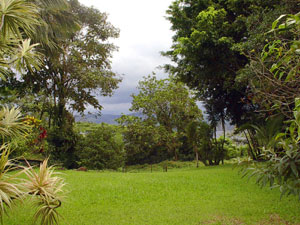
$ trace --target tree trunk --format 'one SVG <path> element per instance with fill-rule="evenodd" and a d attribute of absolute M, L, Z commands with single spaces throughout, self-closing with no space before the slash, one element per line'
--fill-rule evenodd
<path fill-rule="evenodd" d="M 253 152 L 254 158 L 252 159 L 257 160 L 258 160 L 260 154 L 260 150 L 258 149 L 258 145 L 255 139 L 254 134 L 250 131 L 252 130 L 247 130 L 249 136 L 251 140 L 253 148 Z"/>
<path fill-rule="evenodd" d="M 195 153 L 196 151 L 196 166 L 198 169 L 199 165 L 199 160 L 198 151 L 196 149 Z"/>
<path fill-rule="evenodd" d="M 52 114 L 50 113 L 49 112 L 49 116 L 48 120 L 49 118 L 48 123 L 48 127 L 50 130 L 51 126 Z"/>
<path fill-rule="evenodd" d="M 221 147 L 222 152 L 222 156 L 221 161 L 222 159 L 222 164 L 224 164 L 224 159 L 225 155 L 224 148 L 226 133 L 225 122 L 224 116 L 222 114 L 221 120 L 223 132 L 223 136 L 222 149 Z"/>
<path fill-rule="evenodd" d="M 177 152 L 175 147 L 174 150 L 174 160 L 177 161 L 178 161 L 178 157 Z"/>
<path fill-rule="evenodd" d="M 244 131 L 243 131 L 247 141 L 249 149 L 248 151 L 248 155 L 251 157 L 252 157 L 253 160 L 256 160 L 256 158 L 253 152 L 253 149 L 250 141 L 246 132 Z"/>

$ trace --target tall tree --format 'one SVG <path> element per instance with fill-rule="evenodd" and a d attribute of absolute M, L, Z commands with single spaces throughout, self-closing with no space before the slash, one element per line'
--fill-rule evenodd
<path fill-rule="evenodd" d="M 167 12 L 169 20 L 175 33 L 173 37 L 173 45 L 170 51 L 163 53 L 176 63 L 175 66 L 167 65 L 166 69 L 174 74 L 191 88 L 197 90 L 199 96 L 211 110 L 212 117 L 219 118 L 222 122 L 226 119 L 231 121 L 235 124 L 241 124 L 248 120 L 252 117 L 252 112 L 258 107 L 248 100 L 247 87 L 248 89 L 247 77 L 245 73 L 240 77 L 241 71 L 249 61 L 244 53 L 253 49 L 259 49 L 263 48 L 264 38 L 263 34 L 268 24 L 272 23 L 274 17 L 279 15 L 284 11 L 291 11 L 298 7 L 297 1 L 282 1 L 278 0 L 266 1 L 249 1 L 239 0 L 235 1 L 227 0 L 224 1 L 216 0 L 209 1 L 205 0 L 177 0 L 172 3 Z"/>
<path fill-rule="evenodd" d="M 41 70 L 27 73 L 23 78 L 26 85 L 30 85 L 36 93 L 42 91 L 48 98 L 47 104 L 53 106 L 47 109 L 49 114 L 53 116 L 53 124 L 62 127 L 66 121 L 67 114 L 67 107 L 78 112 L 83 112 L 88 104 L 100 110 L 101 106 L 98 101 L 97 94 L 106 95 L 110 95 L 117 85 L 121 80 L 116 74 L 111 71 L 110 59 L 113 51 L 117 49 L 113 44 L 109 43 L 108 39 L 118 37 L 119 31 L 110 24 L 107 20 L 107 15 L 100 12 L 96 9 L 83 6 L 76 0 L 69 1 L 70 7 L 67 20 L 75 20 L 80 26 L 74 33 L 74 30 L 66 31 L 67 37 L 58 35 L 56 38 L 56 33 L 62 33 L 55 28 L 56 24 L 51 24 L 52 36 L 54 42 L 59 48 L 54 51 L 44 47 L 47 55 L 44 60 L 45 65 Z"/>

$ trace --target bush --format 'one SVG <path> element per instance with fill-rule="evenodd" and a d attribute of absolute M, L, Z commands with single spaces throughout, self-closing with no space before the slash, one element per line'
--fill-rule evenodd
<path fill-rule="evenodd" d="M 84 166 L 90 169 L 117 169 L 123 166 L 125 158 L 124 155 L 124 145 L 120 135 L 117 130 L 117 129 L 112 126 L 103 124 L 98 128 L 91 131 L 80 137 L 80 139 L 76 149 L 76 155 L 79 160 L 78 163 L 80 166 Z"/>
<path fill-rule="evenodd" d="M 276 140 L 278 140 L 278 148 L 263 149 L 264 154 L 268 161 L 263 164 L 259 163 L 255 163 L 244 171 L 245 175 L 253 176 L 257 176 L 256 182 L 262 186 L 265 186 L 269 183 L 272 188 L 279 187 L 282 195 L 287 194 L 291 194 L 296 195 L 300 198 L 300 148 L 299 144 L 300 136 L 300 100 L 298 97 L 295 102 L 294 120 L 290 121 L 290 125 L 285 133 L 281 133 L 277 135 Z"/>
<path fill-rule="evenodd" d="M 244 156 L 244 154 L 245 156 L 247 151 L 247 147 L 248 146 L 244 145 L 239 146 L 234 143 L 231 139 L 227 138 L 226 139 L 224 144 L 224 148 L 226 153 L 225 159 L 230 159 Z"/>
<path fill-rule="evenodd" d="M 57 162 L 59 162 L 63 164 L 63 166 L 69 169 L 76 168 L 77 166 L 75 152 L 75 147 L 77 144 L 79 138 L 79 134 L 74 130 L 72 125 L 68 125 L 63 128 L 54 127 L 49 131 L 48 135 L 47 140 L 49 144 L 47 154 L 51 156 L 51 159 Z"/>

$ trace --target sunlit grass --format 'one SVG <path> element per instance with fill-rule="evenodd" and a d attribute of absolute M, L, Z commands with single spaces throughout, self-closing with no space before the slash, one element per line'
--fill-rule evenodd
<path fill-rule="evenodd" d="M 202 167 L 198 169 L 191 167 L 183 169 L 171 169 L 166 172 L 156 171 L 151 173 L 147 170 L 137 173 L 105 172 L 88 171 L 90 172 L 65 171 L 63 176 L 66 180 L 67 197 L 59 211 L 65 217 L 60 224 L 81 225 L 93 225 L 102 224 L 109 225 L 128 224 L 132 225 L 151 224 L 155 225 L 160 224 L 168 225 L 195 224 L 284 224 L 288 223 L 295 224 L 300 224 L 300 203 L 293 197 L 284 198 L 280 201 L 280 194 L 278 190 L 261 189 L 253 183 L 241 178 L 237 170 L 233 170 L 230 165 L 215 167 Z M 10 218 L 5 217 L 5 224 L 10 225 L 32 224 L 33 210 L 26 204 L 22 207 L 16 207 L 10 215 Z"/>

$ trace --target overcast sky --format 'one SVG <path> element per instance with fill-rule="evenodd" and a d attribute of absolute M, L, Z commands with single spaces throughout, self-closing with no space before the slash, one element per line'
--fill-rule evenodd
<path fill-rule="evenodd" d="M 170 30 L 170 23 L 165 19 L 166 11 L 172 0 L 85 0 L 80 0 L 81 3 L 87 6 L 93 6 L 101 11 L 108 13 L 108 20 L 116 27 L 120 29 L 120 37 L 113 42 L 119 47 L 119 51 L 114 53 L 112 60 L 112 70 L 118 74 L 122 75 L 123 79 L 119 86 L 112 97 L 101 97 L 100 102 L 104 107 L 102 114 L 125 114 L 129 113 L 131 99 L 130 94 L 137 93 L 136 88 L 138 82 L 142 77 L 155 72 L 160 79 L 168 76 L 162 70 L 156 68 L 169 62 L 168 58 L 160 56 L 160 51 L 164 51 L 169 50 L 172 43 L 172 33 Z"/>

